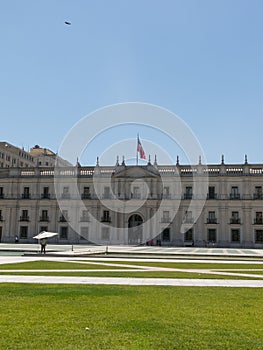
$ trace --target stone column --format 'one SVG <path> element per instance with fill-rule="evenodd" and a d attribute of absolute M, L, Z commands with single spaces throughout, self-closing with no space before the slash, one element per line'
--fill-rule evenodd
<path fill-rule="evenodd" d="M 254 243 L 254 234 L 253 221 L 254 219 L 252 215 L 252 210 L 251 206 L 246 206 L 248 207 L 243 208 L 242 218 L 241 233 L 241 243 L 245 248 L 249 248 L 253 247 Z"/>

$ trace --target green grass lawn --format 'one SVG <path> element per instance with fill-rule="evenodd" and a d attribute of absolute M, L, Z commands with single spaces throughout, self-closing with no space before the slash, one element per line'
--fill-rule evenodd
<path fill-rule="evenodd" d="M 182 349 L 193 350 L 220 350 L 229 349 L 248 350 L 262 349 L 263 339 L 263 320 L 262 316 L 263 304 L 263 294 L 262 289 L 252 288 L 188 287 L 109 286 L 69 285 L 1 284 L 0 293 L 1 300 L 0 307 L 1 316 L 0 320 L 1 350 L 16 349 L 31 350 L 40 349 L 109 350 L 156 350 Z M 87 332 L 86 327 L 91 328 Z"/>
<path fill-rule="evenodd" d="M 243 270 L 256 269 L 263 270 L 263 264 L 255 264 L 251 263 L 243 264 L 233 263 L 229 264 L 218 262 L 220 263 L 216 263 L 182 262 L 162 262 L 158 261 L 154 262 L 140 261 L 141 262 L 119 261 L 105 261 L 97 262 L 93 265 L 91 260 L 86 260 L 82 263 L 71 261 L 60 262 L 54 261 L 49 261 L 41 260 L 39 261 L 23 262 L 19 263 L 5 264 L 0 264 L 0 270 L 23 269 L 36 269 L 34 270 L 43 269 L 70 269 L 74 270 L 83 269 L 125 269 L 126 267 L 122 265 L 128 265 L 135 268 L 138 266 L 155 267 L 167 268 L 186 269 L 208 269 L 220 271 L 226 270 L 235 270 L 237 269 L 241 271 Z M 118 266 L 113 266 L 105 265 L 106 263 L 120 265 Z"/>
<path fill-rule="evenodd" d="M 252 262 L 242 264 L 233 262 L 229 263 L 220 262 L 220 261 L 216 263 L 212 262 L 206 262 L 208 263 L 200 262 L 170 262 L 154 261 L 148 262 L 150 261 L 117 261 L 113 263 L 115 263 L 121 265 L 125 265 L 143 266 L 158 267 L 171 268 L 204 269 L 221 269 L 219 270 L 226 269 L 263 269 L 263 262 L 259 264 L 255 264 Z"/>
<path fill-rule="evenodd" d="M 73 269 L 71 270 L 78 269 L 110 269 L 119 268 L 121 267 L 110 266 L 98 263 L 99 264 L 90 264 L 90 263 L 86 261 L 85 263 L 71 262 L 65 262 L 49 261 L 41 260 L 39 261 L 25 262 L 10 264 L 0 264 L 0 270 L 25 269 L 34 269 L 38 270 L 43 269 Z M 125 269 L 125 267 L 122 268 Z"/>
<path fill-rule="evenodd" d="M 262 316 L 263 304 L 263 290 L 259 288 L 184 287 L 81 285 L 8 284 L 4 283 L 0 285 L 0 350 L 37 349 L 108 350 L 163 350 L 175 349 L 192 350 L 233 350 L 251 350 L 262 349 L 263 339 L 263 320 Z M 262 274 L 263 264 L 188 263 L 162 262 L 117 262 L 119 267 L 103 265 L 104 261 L 95 266 L 88 261 L 84 264 L 72 262 L 58 262 L 41 260 L 16 264 L 0 265 L 1 274 L 26 274 L 72 276 L 184 278 L 210 278 L 241 279 L 240 276 L 232 276 L 214 275 L 206 273 L 179 271 L 143 271 L 133 272 L 107 271 L 109 269 L 124 269 L 123 264 L 133 265 L 187 269 L 209 269 L 237 273 Z M 33 272 L 10 272 L 11 269 L 24 270 L 36 270 Z M 91 271 L 95 269 L 102 269 L 101 272 Z M 72 268 L 73 272 L 68 272 L 64 270 Z M 54 269 L 60 269 L 60 272 L 53 272 Z M 249 271 L 249 269 L 258 269 L 259 271 Z M 48 271 L 41 273 L 40 269 Z"/>
<path fill-rule="evenodd" d="M 98 271 L 76 272 L 78 271 L 67 272 L 62 270 L 61 272 L 0 272 L 0 275 L 26 275 L 31 276 L 57 276 L 92 277 L 118 277 L 141 278 L 170 278 L 203 279 L 229 279 L 233 280 L 237 279 L 239 280 L 243 279 L 247 280 L 256 278 L 250 277 L 244 277 L 234 274 L 230 276 L 217 274 L 213 274 L 194 272 L 172 272 L 166 271 L 162 272 L 158 271 L 144 271 L 128 272 L 108 271 L 106 270 L 102 271 Z"/>
<path fill-rule="evenodd" d="M 200 263 L 196 262 L 192 263 L 186 262 L 182 262 L 178 263 L 174 262 L 143 262 L 124 262 L 118 261 L 113 263 L 119 266 L 115 266 L 103 265 L 105 264 L 114 262 L 109 261 L 93 264 L 88 259 L 85 263 L 71 262 L 67 262 L 47 261 L 43 260 L 41 261 L 23 262 L 21 263 L 0 265 L 0 275 L 34 275 L 57 276 L 69 276 L 114 277 L 152 278 L 183 278 L 228 279 L 253 279 L 253 277 L 238 276 L 239 273 L 263 275 L 263 264 L 244 264 L 206 263 Z M 138 268 L 137 272 L 128 270 L 137 268 L 138 266 L 172 268 L 181 269 L 181 271 L 144 271 Z M 211 274 L 206 271 L 208 269 L 219 272 L 228 272 L 233 275 Z M 186 269 L 196 269 L 196 272 L 191 271 L 186 271 Z M 17 272 L 10 272 L 10 270 L 17 270 Z M 257 271 L 249 271 L 249 269 L 254 269 Z M 130 268 L 125 266 L 125 264 L 131 266 Z M 124 272 L 117 269 L 127 270 Z M 71 272 L 64 270 L 71 269 Z M 110 269 L 116 271 L 107 271 Z M 51 270 L 60 270 L 59 272 Z M 35 270 L 33 271 L 27 271 L 25 270 Z M 46 270 L 45 272 L 38 270 Z M 87 270 L 85 271 L 78 271 L 80 270 Z M 93 271 L 95 270 L 102 270 L 100 271 Z"/>
<path fill-rule="evenodd" d="M 263 278 L 263 271 L 259 270 L 255 271 L 256 270 L 251 271 L 253 270 L 249 270 L 243 269 L 245 270 L 238 270 L 240 271 L 234 270 L 229 270 L 226 272 L 230 272 L 234 274 L 236 273 L 236 274 L 240 273 L 249 274 L 262 275 Z M 217 270 L 220 271 L 222 270 Z"/>

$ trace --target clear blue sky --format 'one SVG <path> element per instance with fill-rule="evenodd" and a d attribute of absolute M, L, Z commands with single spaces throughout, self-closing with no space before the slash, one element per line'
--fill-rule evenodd
<path fill-rule="evenodd" d="M 0 102 L 1 128 L 0 139 L 28 148 L 36 144 L 56 151 L 65 135 L 75 123 L 86 115 L 101 107 L 120 102 L 137 101 L 151 103 L 168 109 L 180 116 L 189 126 L 200 141 L 209 163 L 218 163 L 224 153 L 226 163 L 242 163 L 246 153 L 250 163 L 263 163 L 263 0 L 103 0 L 1 0 L 0 41 L 1 45 L 0 84 Z M 98 151 L 94 146 L 90 152 L 88 160 L 94 164 Z M 119 137 L 105 135 L 104 144 L 109 146 Z M 139 129 L 141 137 L 153 141 L 150 134 L 145 135 Z M 64 21 L 71 21 L 71 26 L 64 25 Z"/>

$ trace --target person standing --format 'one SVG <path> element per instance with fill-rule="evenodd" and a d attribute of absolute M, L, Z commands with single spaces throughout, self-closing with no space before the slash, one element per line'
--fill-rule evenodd
<path fill-rule="evenodd" d="M 46 239 L 42 239 L 40 240 L 41 248 L 41 254 L 44 253 L 45 255 L 46 251 Z"/>

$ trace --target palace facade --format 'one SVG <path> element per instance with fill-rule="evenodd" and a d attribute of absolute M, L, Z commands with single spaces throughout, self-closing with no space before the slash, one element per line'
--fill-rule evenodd
<path fill-rule="evenodd" d="M 94 167 L 77 166 L 73 167 L 34 167 L 28 168 L 12 167 L 0 169 L 0 242 L 14 242 L 17 235 L 20 242 L 34 242 L 33 236 L 42 231 L 59 232 L 58 236 L 49 242 L 70 243 L 129 244 L 133 245 L 146 244 L 173 246 L 189 246 L 242 247 L 263 248 L 263 164 L 248 164 L 246 159 L 244 164 L 225 164 L 222 158 L 222 163 L 217 165 L 180 165 L 158 165 L 156 161 L 143 166 L 128 166 L 124 161 L 113 166 L 100 166 L 98 161 Z"/>

